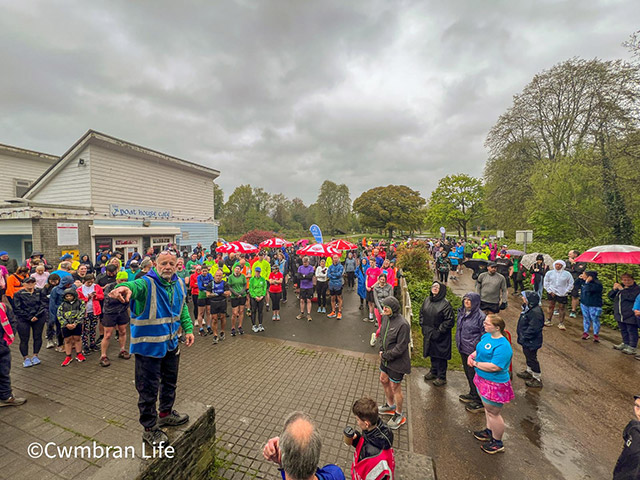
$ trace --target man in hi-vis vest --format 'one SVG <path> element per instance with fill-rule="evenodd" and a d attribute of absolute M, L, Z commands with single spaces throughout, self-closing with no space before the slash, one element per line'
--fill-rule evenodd
<path fill-rule="evenodd" d="M 187 414 L 180 414 L 173 409 L 178 374 L 179 354 L 178 332 L 181 326 L 186 338 L 185 346 L 189 347 L 194 343 L 193 326 L 186 302 L 187 289 L 182 279 L 177 276 L 177 258 L 173 252 L 163 251 L 156 257 L 156 266 L 144 276 L 136 280 L 124 283 L 113 289 L 109 295 L 123 302 L 131 302 L 131 326 L 130 353 L 135 355 L 135 382 L 139 395 L 140 422 L 144 428 L 143 440 L 151 445 L 168 444 L 168 436 L 159 428 L 165 426 L 176 426 L 188 422 L 189 418 Z M 159 397 L 159 413 L 155 408 Z"/>

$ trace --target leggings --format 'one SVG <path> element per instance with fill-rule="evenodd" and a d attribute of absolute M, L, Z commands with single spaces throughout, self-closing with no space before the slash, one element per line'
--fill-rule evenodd
<path fill-rule="evenodd" d="M 281 310 L 280 309 L 280 304 L 282 293 L 280 292 L 275 293 L 270 291 L 270 295 L 272 304 L 272 310 L 277 311 Z"/>
<path fill-rule="evenodd" d="M 23 357 L 27 357 L 29 350 L 29 343 L 32 329 L 33 331 L 33 354 L 37 355 L 41 349 L 42 343 L 43 328 L 45 323 L 45 318 L 41 317 L 35 322 L 20 320 L 17 323 L 17 329 L 20 340 L 19 349 Z"/>
<path fill-rule="evenodd" d="M 446 283 L 448 279 L 449 273 L 448 269 L 447 271 L 438 271 L 439 281 L 443 283 Z"/>
<path fill-rule="evenodd" d="M 473 381 L 476 374 L 474 367 L 468 366 L 467 362 L 469 355 L 461 353 L 462 363 L 467 380 L 469 387 L 469 395 L 473 396 L 475 403 L 480 404 L 481 400 L 476 386 Z"/>
<path fill-rule="evenodd" d="M 98 321 L 96 316 L 92 313 L 87 313 L 87 316 L 84 318 L 82 332 L 82 344 L 84 351 L 96 348 L 96 330 Z"/>
<path fill-rule="evenodd" d="M 198 294 L 192 294 L 193 306 L 193 320 L 197 320 L 198 318 Z"/>
<path fill-rule="evenodd" d="M 594 335 L 598 335 L 600 330 L 600 317 L 602 313 L 602 307 L 598 307 L 588 306 L 582 304 L 580 305 L 583 317 L 583 324 L 584 332 L 587 333 L 589 332 L 591 325 L 593 325 L 593 331 Z"/>
<path fill-rule="evenodd" d="M 355 285 L 355 272 L 347 272 L 347 286 L 353 288 Z"/>
<path fill-rule="evenodd" d="M 261 326 L 263 319 L 263 314 L 264 298 L 259 301 L 254 298 L 251 298 L 251 320 L 253 325 L 256 326 L 256 316 L 258 321 L 257 323 Z"/>
<path fill-rule="evenodd" d="M 327 296 L 328 282 L 326 281 L 322 282 L 318 281 L 316 285 L 317 296 L 318 300 L 318 307 L 326 307 L 327 303 Z"/>

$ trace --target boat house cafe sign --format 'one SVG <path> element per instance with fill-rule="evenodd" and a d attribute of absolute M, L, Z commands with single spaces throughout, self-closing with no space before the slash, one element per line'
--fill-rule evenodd
<path fill-rule="evenodd" d="M 113 217 L 138 218 L 147 219 L 170 219 L 172 215 L 171 210 L 160 209 L 149 207 L 130 206 L 128 205 L 110 204 L 110 215 Z"/>

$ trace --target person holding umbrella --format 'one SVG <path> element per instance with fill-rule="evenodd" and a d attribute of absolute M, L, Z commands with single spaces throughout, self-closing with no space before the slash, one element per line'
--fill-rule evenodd
<path fill-rule="evenodd" d="M 619 327 L 622 337 L 622 343 L 613 347 L 615 349 L 629 355 L 634 355 L 637 353 L 638 333 L 638 320 L 634 312 L 633 307 L 635 300 L 640 294 L 640 288 L 630 273 L 624 273 L 620 278 L 620 283 L 614 283 L 612 290 L 608 292 L 608 296 L 612 301 L 613 305 L 614 317 Z"/>

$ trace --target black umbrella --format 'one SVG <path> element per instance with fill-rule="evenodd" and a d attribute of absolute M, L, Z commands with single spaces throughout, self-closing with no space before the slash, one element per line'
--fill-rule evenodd
<path fill-rule="evenodd" d="M 487 271 L 488 261 L 484 259 L 468 259 L 463 262 L 464 266 L 473 270 L 472 279 L 476 280 L 481 273 Z"/>

